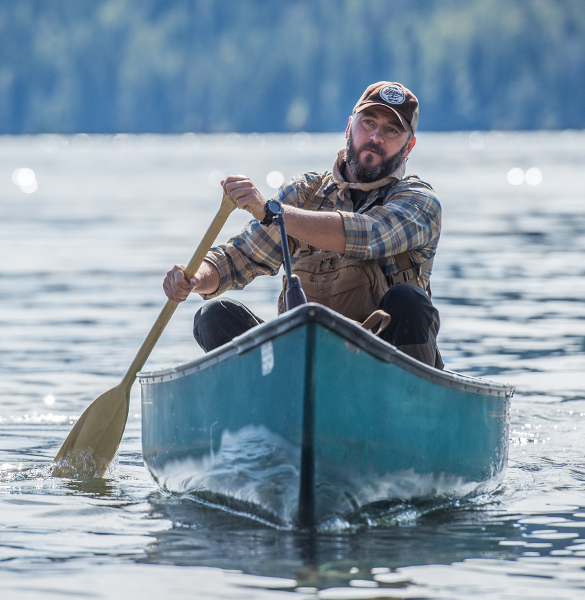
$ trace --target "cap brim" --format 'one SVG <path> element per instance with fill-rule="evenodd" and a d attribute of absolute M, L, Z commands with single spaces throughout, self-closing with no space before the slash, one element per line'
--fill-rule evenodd
<path fill-rule="evenodd" d="M 354 114 L 361 112 L 366 109 L 373 106 L 379 106 L 388 110 L 392 111 L 398 118 L 405 132 L 409 132 L 413 133 L 410 125 L 402 115 L 397 111 L 393 108 L 384 103 L 376 102 L 371 102 L 361 105 L 356 111 L 355 109 Z"/>

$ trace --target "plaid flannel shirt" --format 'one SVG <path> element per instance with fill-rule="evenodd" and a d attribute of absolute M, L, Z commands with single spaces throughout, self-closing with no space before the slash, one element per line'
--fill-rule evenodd
<path fill-rule="evenodd" d="M 323 182 L 317 195 L 323 202 L 319 211 L 338 211 L 342 217 L 346 236 L 345 257 L 365 260 L 377 259 L 386 277 L 399 272 L 393 256 L 407 251 L 413 266 L 420 264 L 435 255 L 441 228 L 441 206 L 431 186 L 412 175 L 370 191 L 366 201 L 355 213 L 349 189 L 339 189 L 329 171 L 321 173 L 311 172 L 301 174 L 282 186 L 274 197 L 286 204 L 302 208 L 316 186 Z M 205 260 L 215 265 L 220 275 L 220 287 L 212 294 L 202 294 L 203 299 L 210 299 L 230 290 L 242 289 L 258 275 L 276 275 L 283 263 L 283 257 L 279 230 L 277 225 L 263 226 L 256 219 L 252 219 L 239 234 L 227 242 L 211 249 Z M 422 273 L 424 284 L 428 283 L 431 271 L 427 270 Z M 279 313 L 284 311 L 283 300 L 279 300 Z M 291 261 L 294 265 L 297 259 L 293 256 Z"/>

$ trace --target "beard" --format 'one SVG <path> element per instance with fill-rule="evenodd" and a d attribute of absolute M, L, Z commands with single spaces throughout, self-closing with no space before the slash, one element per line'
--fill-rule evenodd
<path fill-rule="evenodd" d="M 396 153 L 389 157 L 383 147 L 370 141 L 363 144 L 360 148 L 356 149 L 353 141 L 351 129 L 350 130 L 346 150 L 346 162 L 355 178 L 362 183 L 371 183 L 383 179 L 388 176 L 398 168 L 405 159 L 403 155 L 407 147 L 410 140 Z M 373 158 L 370 154 L 363 163 L 359 158 L 362 151 L 368 149 L 373 150 L 382 156 L 382 162 L 376 166 L 367 163 L 372 163 Z"/>

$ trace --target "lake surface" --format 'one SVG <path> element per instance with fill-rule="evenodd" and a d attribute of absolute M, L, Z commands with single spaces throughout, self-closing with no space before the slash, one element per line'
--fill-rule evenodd
<path fill-rule="evenodd" d="M 344 137 L 328 135 L 198 136 L 44 136 L 0 138 L 0 592 L 2 598 L 114 597 L 232 599 L 338 598 L 561 599 L 585 596 L 585 132 L 434 134 L 422 132 L 407 168 L 435 186 L 444 208 L 443 230 L 432 278 L 433 300 L 441 314 L 440 346 L 447 368 L 517 386 L 512 405 L 509 467 L 499 490 L 481 498 L 429 504 L 405 504 L 375 527 L 307 533 L 282 531 L 160 492 L 142 463 L 140 436 L 140 388 L 134 385 L 127 429 L 108 479 L 77 481 L 50 477 L 50 463 L 78 416 L 93 399 L 120 381 L 166 300 L 160 284 L 172 264 L 188 261 L 221 202 L 220 174 L 247 173 L 267 195 L 274 184 L 301 171 L 329 169 Z M 202 301 L 194 297 L 179 307 L 145 367 L 150 370 L 191 360 L 202 354 L 191 337 L 192 316 Z M 274 318 L 281 277 L 264 277 L 234 295 L 265 319 Z M 220 238 L 238 232 L 248 215 L 239 211 L 231 216 Z"/>

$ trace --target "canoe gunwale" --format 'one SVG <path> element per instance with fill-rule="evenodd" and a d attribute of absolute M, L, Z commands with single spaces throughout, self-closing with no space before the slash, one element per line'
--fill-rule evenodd
<path fill-rule="evenodd" d="M 515 389 L 509 385 L 464 375 L 448 370 L 439 370 L 424 364 L 398 350 L 393 346 L 375 336 L 352 321 L 319 304 L 309 303 L 287 312 L 270 322 L 257 326 L 226 344 L 191 362 L 155 371 L 143 371 L 137 374 L 142 385 L 155 384 L 188 376 L 258 347 L 278 337 L 282 334 L 307 323 L 317 323 L 337 333 L 345 339 L 349 349 L 362 350 L 385 362 L 394 364 L 410 373 L 439 385 L 483 396 L 511 397 Z"/>

